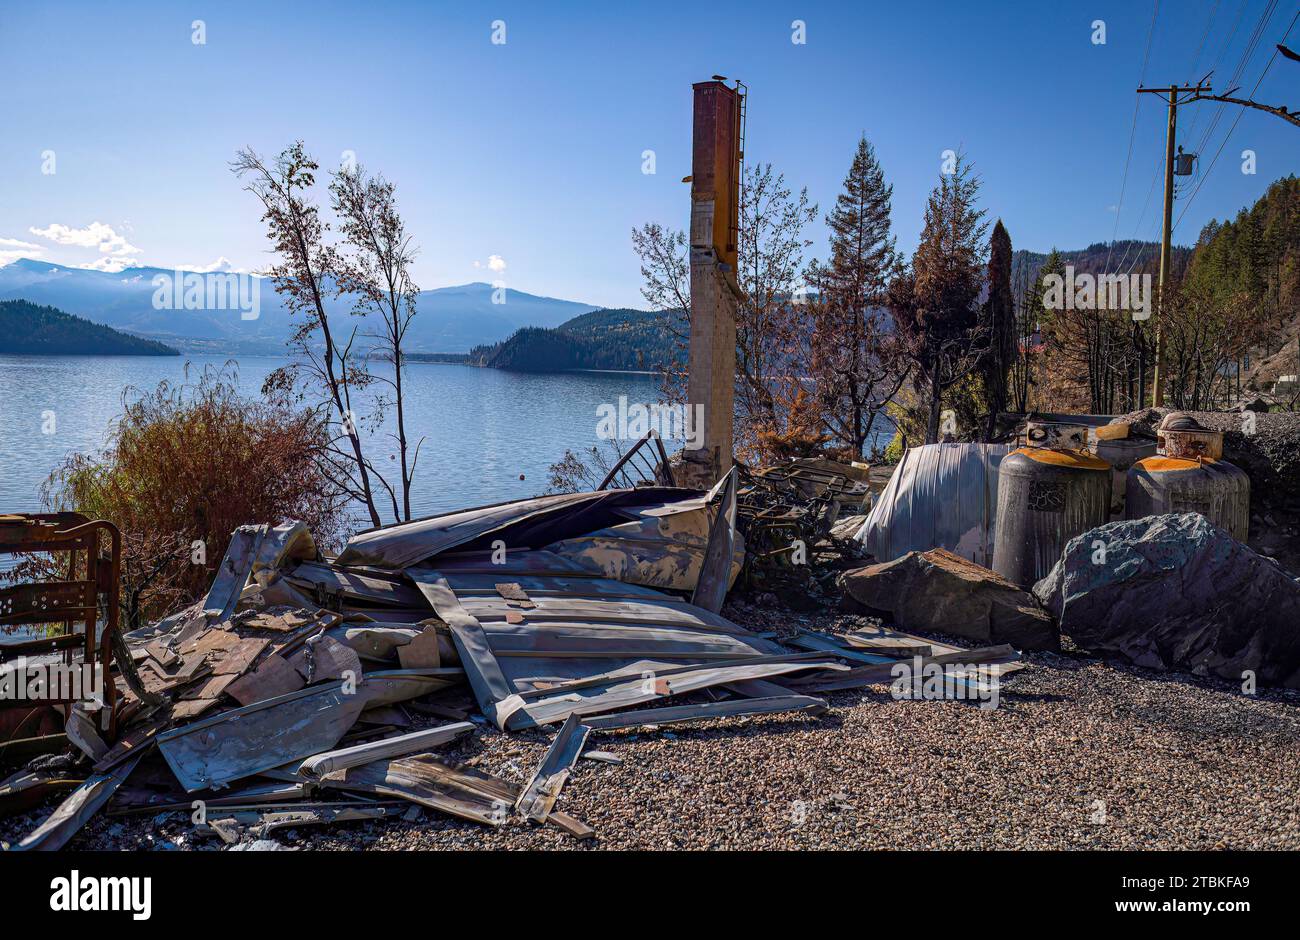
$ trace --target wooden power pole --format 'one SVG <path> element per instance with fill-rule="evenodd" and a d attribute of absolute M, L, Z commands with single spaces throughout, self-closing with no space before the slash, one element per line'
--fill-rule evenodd
<path fill-rule="evenodd" d="M 1163 325 L 1166 290 L 1172 276 L 1171 265 L 1171 236 L 1173 208 L 1177 107 L 1204 92 L 1209 92 L 1210 88 L 1199 83 L 1194 86 L 1187 85 L 1158 88 L 1138 88 L 1137 93 L 1159 94 L 1166 102 L 1168 111 L 1165 168 L 1163 217 L 1156 313 L 1156 330 L 1152 391 L 1152 405 L 1157 408 L 1164 403 L 1164 356 Z"/>

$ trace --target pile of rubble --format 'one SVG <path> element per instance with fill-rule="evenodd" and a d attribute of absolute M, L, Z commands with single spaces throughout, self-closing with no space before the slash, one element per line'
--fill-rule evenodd
<path fill-rule="evenodd" d="M 887 683 L 897 659 L 994 665 L 996 674 L 1016 668 L 1017 653 L 1006 645 L 967 652 L 882 629 L 860 637 L 799 633 L 784 646 L 773 633 L 750 632 L 720 615 L 724 595 L 740 575 L 745 557 L 735 471 L 708 493 L 658 485 L 541 497 L 459 512 L 360 533 L 335 557 L 323 556 L 301 523 L 237 529 L 205 600 L 125 639 L 113 678 L 115 698 L 107 726 L 79 704 L 67 709 L 69 752 L 36 758 L 0 784 L 0 808 L 32 808 L 52 794 L 75 787 L 56 810 L 11 849 L 58 849 L 95 813 L 157 813 L 201 805 L 211 831 L 239 846 L 286 827 L 399 817 L 415 805 L 488 826 L 549 824 L 585 840 L 594 831 L 556 806 L 562 787 L 591 736 L 624 729 L 738 716 L 826 710 L 825 691 Z M 450 743 L 489 725 L 506 733 L 546 726 L 558 728 L 546 757 L 523 786 L 444 757 Z M 812 499 L 828 491 L 815 483 Z"/>
<path fill-rule="evenodd" d="M 831 602 L 835 593 L 834 578 L 847 559 L 850 563 L 860 555 L 854 536 L 866 518 L 863 509 L 871 496 L 870 471 L 865 465 L 849 465 L 823 458 L 807 457 L 756 470 L 740 469 L 737 524 L 744 537 L 748 555 L 743 584 L 754 595 L 780 595 L 795 609 L 811 610 Z"/>

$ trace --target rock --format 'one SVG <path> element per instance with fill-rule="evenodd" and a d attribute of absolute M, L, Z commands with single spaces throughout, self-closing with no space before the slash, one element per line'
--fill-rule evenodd
<path fill-rule="evenodd" d="M 913 551 L 895 560 L 846 572 L 839 581 L 845 597 L 871 613 L 888 614 L 902 629 L 938 632 L 965 637 L 991 645 L 1008 643 L 1020 649 L 1051 650 L 1059 649 L 1059 635 L 1050 617 L 1038 608 L 1030 595 L 995 573 L 941 548 L 923 552 Z"/>
<path fill-rule="evenodd" d="M 260 839 L 241 843 L 229 847 L 226 851 L 293 851 L 293 848 L 285 846 L 274 840 L 268 839 Z"/>
<path fill-rule="evenodd" d="M 1057 618 L 1063 632 L 1085 648 L 1152 669 L 1180 669 L 1242 683 L 1249 669 L 1259 684 L 1300 688 L 1300 585 L 1281 566 L 1236 540 L 1195 512 L 1154 516 L 1102 525 L 1071 540 L 1052 572 L 1034 587 L 1034 594 Z"/>
<path fill-rule="evenodd" d="M 842 540 L 852 540 L 867 519 L 867 514 L 853 514 L 841 518 L 834 523 L 831 528 L 831 535 L 835 538 Z"/>

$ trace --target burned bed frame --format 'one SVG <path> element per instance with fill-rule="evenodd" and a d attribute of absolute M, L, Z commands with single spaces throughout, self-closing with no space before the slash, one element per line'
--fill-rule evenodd
<path fill-rule="evenodd" d="M 0 588 L 0 630 L 17 626 L 43 625 L 63 630 L 38 638 L 0 645 L 0 663 L 31 656 L 62 652 L 66 663 L 74 663 L 79 650 L 82 664 L 100 666 L 104 677 L 104 705 L 112 711 L 116 691 L 109 674 L 115 638 L 119 630 L 119 591 L 121 571 L 121 537 L 118 528 L 106 520 L 92 520 L 77 512 L 39 514 L 0 514 L 0 557 L 46 552 L 56 557 L 66 555 L 66 579 L 14 584 Z M 65 704 L 73 699 L 56 695 L 39 701 L 0 701 L 0 706 Z M 103 628 L 98 628 L 102 594 Z"/>

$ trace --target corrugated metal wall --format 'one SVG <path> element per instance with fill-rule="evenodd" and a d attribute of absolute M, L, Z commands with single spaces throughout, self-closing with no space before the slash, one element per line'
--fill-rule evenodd
<path fill-rule="evenodd" d="M 856 537 L 870 554 L 883 563 L 915 550 L 927 550 L 940 547 L 988 568 L 992 565 L 997 488 L 997 468 L 1002 458 L 1012 450 L 1011 445 L 948 443 L 909 448 Z"/>

